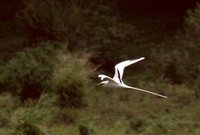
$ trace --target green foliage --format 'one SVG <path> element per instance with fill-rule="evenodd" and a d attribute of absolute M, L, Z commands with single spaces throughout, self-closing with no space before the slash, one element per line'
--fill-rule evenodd
<path fill-rule="evenodd" d="M 114 1 L 108 2 L 102 1 L 97 0 L 92 2 L 87 0 L 81 1 L 64 0 L 64 1 L 33 0 L 34 1 L 23 1 L 24 7 L 21 14 L 21 18 L 25 24 L 27 28 L 27 32 L 30 36 L 29 41 L 35 40 L 38 41 L 45 40 L 49 40 L 58 41 L 56 40 L 66 41 L 69 43 L 68 48 L 71 50 L 75 50 L 81 48 L 99 48 L 103 53 L 103 58 L 111 60 L 120 57 L 117 54 L 121 52 L 121 47 L 129 44 L 133 45 L 138 42 L 138 32 L 132 24 L 124 23 L 120 20 L 119 14 L 114 11 L 113 5 L 115 5 Z M 121 55 L 126 57 L 127 53 Z M 132 54 L 131 50 L 128 54 Z M 113 53 L 115 55 L 109 55 Z"/>
<path fill-rule="evenodd" d="M 196 95 L 199 99 L 199 86 L 200 63 L 199 59 L 200 43 L 199 37 L 200 33 L 200 6 L 198 3 L 196 7 L 196 8 L 192 10 L 189 10 L 186 17 L 185 18 L 185 28 L 177 37 L 177 42 L 175 42 L 178 46 L 176 50 L 176 55 L 172 56 L 177 58 L 175 59 L 179 59 L 177 63 L 177 68 L 180 72 L 178 73 L 181 75 L 185 78 L 185 82 L 193 88 L 194 88 Z"/>
<path fill-rule="evenodd" d="M 21 124 L 17 127 L 16 128 L 13 134 L 14 135 L 46 135 L 42 132 L 41 132 L 39 128 L 31 124 L 27 123 L 22 123 L 24 124 Z"/>
<path fill-rule="evenodd" d="M 191 35 L 192 33 L 192 36 L 198 36 L 200 33 L 199 34 L 200 30 L 200 6 L 198 3 L 196 7 L 194 10 L 189 10 L 187 14 L 187 17 L 185 18 L 186 24 L 190 32 Z"/>
<path fill-rule="evenodd" d="M 51 45 L 47 44 L 46 45 L 44 44 L 43 46 L 34 48 L 28 48 L 23 51 L 19 52 L 17 52 L 13 58 L 9 60 L 7 64 L 4 66 L 2 68 L 0 76 L 1 91 L 9 90 L 10 91 L 16 95 L 19 93 L 22 99 L 31 98 L 38 98 L 40 94 L 45 87 L 47 87 L 47 82 L 49 79 L 51 75 L 53 64 L 53 57 L 54 49 Z"/>
<path fill-rule="evenodd" d="M 54 102 L 55 102 L 55 98 L 47 94 L 41 96 L 40 100 L 36 103 L 32 101 L 27 102 L 22 108 L 22 106 L 19 101 L 16 97 L 11 95 L 8 93 L 2 93 L 0 97 L 0 121 L 1 119 L 0 126 L 1 128 L 0 133 L 4 134 L 13 135 L 31 135 L 29 134 L 44 135 L 43 130 L 40 125 L 44 124 L 51 123 L 55 117 L 54 116 L 58 113 L 55 113 L 58 109 L 53 106 Z"/>
<path fill-rule="evenodd" d="M 34 134 L 35 135 L 44 135 L 45 133 L 45 128 L 43 128 L 43 125 L 49 126 L 54 120 L 58 114 L 58 110 L 59 110 L 55 105 L 56 97 L 51 94 L 43 94 L 37 102 L 33 100 L 26 101 L 26 102 L 24 105 L 14 109 L 10 112 L 10 116 L 8 126 L 6 127 L 11 127 L 12 131 L 13 134 L 26 135 Z"/>
<path fill-rule="evenodd" d="M 123 57 L 125 55 L 125 57 L 129 54 L 134 52 L 129 52 L 129 51 L 124 54 L 122 46 L 126 46 L 128 44 L 134 45 L 138 40 L 137 41 L 138 32 L 133 25 L 124 23 L 120 21 L 118 14 L 115 14 L 111 7 L 106 5 L 101 5 L 95 6 L 95 9 L 91 9 L 87 12 L 85 13 L 90 14 L 90 15 L 89 19 L 88 16 L 84 15 L 83 16 L 84 23 L 81 23 L 80 27 L 78 30 L 78 32 L 73 34 L 73 38 L 69 37 L 69 41 L 71 41 L 69 45 L 74 45 L 74 44 L 78 45 L 75 47 L 88 48 L 98 48 L 98 50 L 101 56 L 102 57 L 98 59 L 104 59 L 108 60 L 119 59 L 119 54 L 120 52 Z"/>
<path fill-rule="evenodd" d="M 94 24 L 94 21 L 100 23 L 97 19 L 99 13 L 97 14 L 96 15 L 96 10 L 98 10 L 98 12 L 103 12 L 98 8 L 101 7 L 104 11 L 104 13 L 108 11 L 112 10 L 101 3 L 107 3 L 105 2 L 98 1 L 92 2 L 86 0 L 82 1 L 65 0 L 63 1 L 34 0 L 24 0 L 22 1 L 23 9 L 21 10 L 20 17 L 21 21 L 23 22 L 28 33 L 30 37 L 29 40 L 33 41 L 50 40 L 61 40 L 65 42 L 66 38 L 71 41 L 70 42 L 72 46 L 77 42 L 84 45 L 83 41 L 84 43 L 83 38 L 90 36 L 92 36 L 87 33 L 91 31 L 91 28 L 95 28 L 97 26 L 89 26 Z M 95 15 L 95 21 L 93 18 Z"/>
<path fill-rule="evenodd" d="M 79 117 L 77 112 L 71 108 L 63 108 L 56 112 L 58 114 L 55 116 L 55 120 L 54 121 L 58 123 L 62 123 L 71 124 L 76 123 L 76 122 Z M 71 105 L 66 105 L 68 106 L 72 106 L 73 104 Z"/>
<path fill-rule="evenodd" d="M 61 51 L 60 53 L 59 51 L 57 58 L 57 62 L 54 68 L 54 71 L 52 77 L 51 84 L 53 91 L 55 91 L 59 96 L 60 97 L 59 102 L 62 106 L 75 107 L 79 107 L 83 105 L 83 97 L 85 93 L 89 87 L 88 85 L 90 84 L 92 75 L 94 74 L 94 69 L 89 62 L 89 60 L 91 55 L 92 54 L 83 52 L 77 53 L 70 53 Z"/>
<path fill-rule="evenodd" d="M 187 15 L 185 18 L 184 25 L 184 29 L 176 33 L 175 37 L 172 38 L 171 41 L 165 41 L 162 46 L 162 48 L 156 48 L 156 47 L 152 49 L 152 53 L 153 59 L 156 59 L 156 62 L 155 62 L 157 66 L 154 67 L 156 71 L 154 72 L 158 73 L 159 79 L 163 79 L 166 80 L 171 83 L 177 84 L 181 84 L 186 83 L 186 84 L 199 85 L 196 80 L 199 80 L 199 72 L 200 74 L 199 65 L 200 67 L 199 57 L 200 45 L 199 47 L 200 42 L 199 38 L 200 26 L 200 7 L 198 4 L 195 9 L 187 11 Z"/>
<path fill-rule="evenodd" d="M 139 133 L 143 132 L 144 129 L 147 125 L 145 120 L 141 119 L 136 119 L 131 121 L 130 122 L 130 127 L 135 131 L 138 133 Z"/>
<path fill-rule="evenodd" d="M 30 0 L 28 1 L 24 0 L 22 1 L 23 7 L 20 17 L 23 22 L 30 37 L 29 40 L 34 41 L 49 40 L 62 39 L 64 35 L 67 31 L 66 25 L 67 21 L 67 17 L 66 13 L 68 10 L 68 8 L 64 9 L 64 6 L 58 1 L 38 0 Z"/>
<path fill-rule="evenodd" d="M 198 74 L 198 70 L 196 65 L 194 64 L 197 64 L 189 53 L 191 52 L 187 51 L 183 51 L 185 50 L 181 47 L 176 47 L 178 48 L 173 48 L 169 50 L 163 50 L 159 49 L 153 53 L 155 55 L 153 56 L 156 60 L 157 59 L 155 63 L 157 63 L 158 64 L 154 66 L 156 72 L 158 76 L 158 81 L 159 79 L 164 80 L 170 82 L 168 83 L 176 84 L 180 84 L 185 83 L 188 81 L 196 78 Z"/>
<path fill-rule="evenodd" d="M 37 110 L 39 109 L 31 108 L 20 108 L 16 110 L 15 110 L 12 115 L 11 120 L 11 124 L 14 128 L 14 131 L 12 132 L 19 134 L 19 135 L 36 134 L 41 135 L 39 134 L 40 130 L 39 127 L 36 126 L 37 123 L 41 122 L 43 118 L 45 115 L 45 114 L 40 112 L 40 111 Z"/>
<path fill-rule="evenodd" d="M 5 127 L 9 125 L 10 117 L 12 113 L 13 110 L 19 106 L 19 102 L 17 98 L 8 93 L 2 93 L 0 97 L 0 127 Z"/>

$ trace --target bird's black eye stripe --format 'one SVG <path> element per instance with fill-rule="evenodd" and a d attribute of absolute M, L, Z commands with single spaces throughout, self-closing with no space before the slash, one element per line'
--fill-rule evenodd
<path fill-rule="evenodd" d="M 118 69 L 117 70 L 120 82 L 121 84 L 122 82 L 121 77 Z"/>

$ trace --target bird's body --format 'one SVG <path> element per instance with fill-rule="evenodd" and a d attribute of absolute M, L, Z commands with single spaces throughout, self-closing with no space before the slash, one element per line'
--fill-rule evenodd
<path fill-rule="evenodd" d="M 128 60 L 121 62 L 116 65 L 115 66 L 115 73 L 113 78 L 110 77 L 106 75 L 101 74 L 97 76 L 99 77 L 101 81 L 100 85 L 106 86 L 109 87 L 118 87 L 130 89 L 144 92 L 155 95 L 160 97 L 167 98 L 167 97 L 153 92 L 138 88 L 129 86 L 125 84 L 124 83 L 122 79 L 124 70 L 124 68 L 130 65 L 140 61 L 144 59 L 144 57 L 140 57 L 142 58 L 132 60 Z"/>

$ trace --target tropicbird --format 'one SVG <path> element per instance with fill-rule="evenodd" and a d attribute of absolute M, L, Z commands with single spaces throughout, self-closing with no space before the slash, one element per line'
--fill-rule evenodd
<path fill-rule="evenodd" d="M 125 84 L 124 83 L 122 79 L 124 70 L 124 68 L 130 65 L 145 59 L 146 58 L 142 57 L 141 58 L 130 60 L 123 61 L 115 65 L 115 73 L 113 78 L 109 77 L 109 76 L 102 74 L 98 75 L 98 77 L 99 77 L 101 81 L 102 82 L 97 85 L 101 85 L 109 87 L 117 87 L 126 88 L 130 89 L 144 92 L 155 95 L 161 97 L 166 98 L 168 97 L 157 93 L 142 89 L 134 87 L 129 86 Z"/>

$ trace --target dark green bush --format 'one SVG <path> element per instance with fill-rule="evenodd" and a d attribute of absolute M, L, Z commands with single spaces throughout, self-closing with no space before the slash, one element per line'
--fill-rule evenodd
<path fill-rule="evenodd" d="M 188 84 L 192 86 L 195 90 L 196 95 L 199 99 L 200 95 L 200 82 L 199 84 L 200 77 L 199 79 L 200 73 L 200 60 L 199 62 L 200 53 L 199 55 L 200 49 L 200 37 L 199 39 L 200 33 L 200 6 L 198 3 L 196 7 L 194 10 L 189 10 L 187 16 L 185 20 L 185 30 L 181 36 L 180 37 L 181 44 L 183 47 L 183 51 L 186 51 L 188 56 L 187 63 L 188 68 L 189 66 L 189 72 L 191 76 L 191 79 L 190 79 Z"/>
<path fill-rule="evenodd" d="M 21 21 L 23 22 L 27 33 L 29 36 L 29 40 L 33 42 L 44 40 L 48 41 L 49 40 L 54 40 L 63 39 L 63 36 L 66 36 L 67 28 L 67 17 L 66 13 L 67 13 L 69 9 L 64 7 L 63 4 L 58 1 L 38 0 L 22 0 L 23 9 L 22 10 L 20 16 Z"/>
<path fill-rule="evenodd" d="M 13 111 L 12 116 L 10 118 L 10 123 L 9 123 L 13 130 L 13 134 L 22 135 L 42 135 L 44 134 L 41 129 L 40 130 L 39 124 L 43 122 L 46 117 L 46 115 L 48 115 L 48 112 L 47 114 L 44 112 L 38 108 L 34 106 L 35 107 L 28 107 L 24 108 L 22 107 L 17 109 Z"/>
<path fill-rule="evenodd" d="M 192 9 L 194 10 L 189 10 L 187 13 L 187 15 L 185 19 L 185 24 L 187 28 L 187 33 L 188 33 L 192 36 L 194 37 L 192 38 L 197 38 L 199 36 L 200 32 L 200 26 L 199 28 L 200 22 L 200 17 L 199 19 L 200 15 L 200 6 L 198 3 L 196 7 L 197 8 Z"/>
<path fill-rule="evenodd" d="M 51 40 L 55 41 L 56 40 L 66 40 L 66 38 L 72 42 L 78 38 L 79 34 L 82 34 L 82 29 L 86 29 L 84 27 L 88 25 L 89 24 L 87 23 L 91 21 L 89 13 L 90 14 L 97 9 L 93 6 L 99 3 L 103 3 L 101 2 L 91 2 L 86 0 L 82 1 L 77 1 L 69 0 L 59 1 L 37 0 L 22 0 L 22 7 L 23 7 L 20 13 L 20 20 L 24 23 L 26 31 L 29 36 L 29 39 L 32 41 Z M 74 42 L 73 45 L 75 45 Z"/>
<path fill-rule="evenodd" d="M 17 127 L 16 128 L 13 134 L 14 135 L 45 135 L 45 133 L 44 133 L 40 130 L 41 129 L 36 126 L 28 123 L 24 123 L 22 124 Z"/>
<path fill-rule="evenodd" d="M 20 52 L 17 52 L 14 57 L 10 59 L 6 65 L 2 67 L 1 73 L 0 76 L 0 81 L 1 91 L 6 91 L 6 90 L 10 91 L 15 95 L 19 94 L 21 99 L 23 100 L 29 98 L 38 98 L 42 91 L 43 90 L 47 87 L 48 83 L 47 83 L 49 79 L 51 76 L 53 65 L 53 58 L 55 52 L 54 47 L 47 43 L 35 48 L 27 48 Z"/>
<path fill-rule="evenodd" d="M 153 58 L 156 59 L 157 66 L 155 66 L 156 72 L 160 75 L 160 79 L 164 79 L 170 82 L 171 83 L 179 84 L 183 83 L 190 84 L 194 85 L 194 83 L 197 83 L 199 79 L 200 68 L 200 60 L 199 62 L 200 53 L 199 55 L 200 49 L 200 37 L 199 39 L 200 33 L 200 7 L 198 4 L 197 7 L 193 10 L 189 10 L 186 17 L 185 18 L 184 26 L 183 30 L 179 31 L 172 40 L 167 42 L 165 41 L 162 46 L 162 48 L 155 48 L 151 49 L 154 50 L 152 54 Z"/>
<path fill-rule="evenodd" d="M 91 55 L 90 53 L 78 52 L 80 53 L 73 53 L 73 54 L 62 51 L 58 53 L 56 65 L 55 65 L 52 77 L 51 84 L 53 91 L 55 91 L 59 96 L 59 102 L 61 106 L 68 107 L 80 107 L 84 105 L 84 103 L 83 98 L 86 93 L 87 89 L 89 89 L 90 88 L 89 83 L 90 85 L 92 75 L 94 74 L 94 70 L 90 63 L 89 64 L 89 59 Z"/>
<path fill-rule="evenodd" d="M 182 48 L 177 45 L 177 48 L 175 48 L 167 50 L 159 49 L 155 52 L 152 55 L 156 61 L 155 63 L 156 63 L 154 67 L 155 76 L 158 76 L 157 79 L 164 80 L 170 83 L 175 84 L 179 84 L 184 83 L 190 79 L 192 79 L 193 75 L 192 77 L 193 72 L 195 72 L 194 70 L 190 70 L 194 67 L 190 67 L 190 62 L 187 51 L 183 51 Z"/>
<path fill-rule="evenodd" d="M 13 110 L 18 107 L 20 102 L 19 102 L 17 98 L 13 96 L 9 93 L 1 93 L 0 100 L 0 127 L 7 127 L 9 125 L 10 117 L 12 113 Z"/>
<path fill-rule="evenodd" d="M 55 122 L 55 118 L 61 114 L 59 114 L 60 110 L 55 106 L 56 100 L 56 96 L 52 94 L 45 94 L 43 93 L 38 101 L 32 100 L 30 100 L 21 106 L 12 110 L 10 113 L 10 117 L 8 118 L 8 122 L 7 127 L 8 127 L 13 130 L 12 131 L 14 135 L 18 134 L 21 135 L 44 135 L 45 130 L 44 126 L 48 126 L 52 125 L 53 122 Z"/>
<path fill-rule="evenodd" d="M 148 124 L 147 123 L 144 119 L 138 119 L 130 121 L 130 125 L 131 129 L 132 129 L 138 133 L 141 133 Z"/>
<path fill-rule="evenodd" d="M 115 8 L 113 7 L 115 4 L 111 2 L 107 2 L 99 0 L 91 2 L 87 0 L 79 1 L 66 0 L 62 1 L 35 0 L 31 1 L 30 0 L 26 1 L 23 1 L 23 9 L 20 17 L 25 24 L 27 33 L 30 37 L 30 41 L 34 40 L 38 41 L 43 40 L 51 40 L 55 41 L 59 40 L 68 42 L 68 50 L 75 50 L 81 48 L 99 48 L 103 54 L 101 59 L 116 59 L 120 56 L 115 54 L 121 53 L 122 47 L 128 45 L 134 46 L 134 44 L 138 42 L 138 32 L 133 25 L 122 22 L 119 16 L 114 10 Z M 137 52 L 134 48 L 127 53 L 123 52 L 122 56 L 126 56 Z"/>

